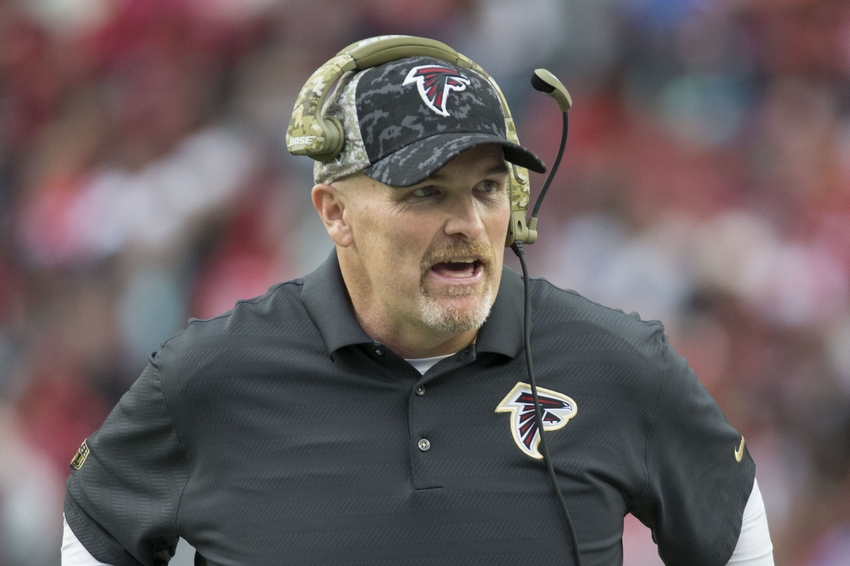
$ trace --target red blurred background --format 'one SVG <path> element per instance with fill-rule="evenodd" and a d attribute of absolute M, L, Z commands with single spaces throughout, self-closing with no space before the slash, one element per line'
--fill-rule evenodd
<path fill-rule="evenodd" d="M 286 154 L 283 138 L 296 93 L 311 72 L 341 48 L 365 36 L 395 33 L 422 35 L 445 41 L 480 64 L 498 80 L 512 107 L 522 141 L 551 164 L 560 134 L 560 117 L 553 102 L 527 86 L 532 69 L 547 66 L 568 86 L 574 99 L 567 155 L 540 215 L 540 241 L 528 249 L 531 272 L 605 304 L 665 321 L 672 344 L 687 357 L 755 456 L 778 565 L 847 566 L 850 554 L 850 4 L 835 0 L 348 0 L 0 0 L 0 447 L 0 565 L 58 565 L 64 482 L 73 453 L 142 370 L 148 354 L 190 317 L 211 317 L 283 280 L 300 276 L 322 261 L 332 247 L 310 204 L 311 161 Z M 625 537 L 626 565 L 660 565 L 646 529 L 629 517 Z"/>

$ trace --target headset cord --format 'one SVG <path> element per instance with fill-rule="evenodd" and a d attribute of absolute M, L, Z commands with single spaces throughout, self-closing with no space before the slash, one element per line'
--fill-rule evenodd
<path fill-rule="evenodd" d="M 524 256 L 522 242 L 518 240 L 512 244 L 511 248 L 517 256 L 521 265 L 524 284 L 524 322 L 523 327 L 526 362 L 535 410 L 535 419 L 539 433 L 540 440 L 539 444 L 552 486 L 554 490 L 567 525 L 572 546 L 575 565 L 582 566 L 581 558 L 576 535 L 569 511 L 558 482 L 545 439 L 543 426 L 542 411 L 539 401 L 531 354 L 531 308 L 529 276 Z"/>

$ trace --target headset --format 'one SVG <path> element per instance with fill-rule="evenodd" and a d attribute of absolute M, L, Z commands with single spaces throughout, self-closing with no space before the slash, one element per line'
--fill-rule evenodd
<path fill-rule="evenodd" d="M 505 98 L 495 81 L 483 68 L 442 42 L 414 36 L 388 35 L 366 39 L 352 44 L 340 51 L 311 75 L 298 95 L 286 136 L 287 149 L 294 155 L 304 155 L 323 162 L 333 160 L 342 152 L 345 139 L 343 127 L 339 120 L 331 116 L 321 116 L 326 101 L 333 88 L 344 74 L 351 71 L 360 71 L 399 59 L 416 56 L 425 56 L 448 62 L 476 72 L 490 82 L 499 97 L 505 119 L 507 140 L 519 145 L 516 128 Z M 527 169 L 510 163 L 507 188 L 511 204 L 510 222 L 505 245 L 513 250 L 520 261 L 524 283 L 524 337 L 527 369 L 535 408 L 535 417 L 540 435 L 539 448 L 543 455 L 549 478 L 564 517 L 572 547 L 575 565 L 581 566 L 581 558 L 574 527 L 557 479 L 545 439 L 541 407 L 539 401 L 531 354 L 531 309 L 528 272 L 523 252 L 523 244 L 533 244 L 537 239 L 537 216 L 543 199 L 560 164 L 564 152 L 568 130 L 568 111 L 573 103 L 566 88 L 552 73 L 544 69 L 536 69 L 531 78 L 531 84 L 537 90 L 552 97 L 557 103 L 563 115 L 563 129 L 558 154 L 535 204 L 530 220 L 525 221 L 530 197 L 530 183 Z"/>
<path fill-rule="evenodd" d="M 342 124 L 335 117 L 321 115 L 333 87 L 346 72 L 363 70 L 395 60 L 415 56 L 427 56 L 451 63 L 476 72 L 488 80 L 498 94 L 505 117 L 507 140 L 519 144 L 516 128 L 505 98 L 495 81 L 483 68 L 442 42 L 414 36 L 389 35 L 367 39 L 354 43 L 343 49 L 311 75 L 298 95 L 286 136 L 287 149 L 294 155 L 303 155 L 325 162 L 335 159 L 342 151 L 345 137 Z M 511 217 L 505 246 L 511 246 L 518 240 L 530 245 L 537 240 L 536 213 L 527 224 L 526 218 L 530 195 L 529 175 L 525 168 L 509 163 L 508 189 L 511 205 Z M 572 104 L 569 93 L 556 77 L 544 69 L 538 69 L 535 73 L 534 87 L 555 98 L 564 114 Z M 557 166 L 550 173 L 550 180 Z"/>

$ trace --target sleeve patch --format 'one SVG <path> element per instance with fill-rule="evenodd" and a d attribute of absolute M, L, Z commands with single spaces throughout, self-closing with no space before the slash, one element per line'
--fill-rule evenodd
<path fill-rule="evenodd" d="M 70 465 L 73 469 L 80 470 L 90 452 L 90 450 L 87 444 L 87 438 L 82 444 L 73 458 L 70 463 Z"/>

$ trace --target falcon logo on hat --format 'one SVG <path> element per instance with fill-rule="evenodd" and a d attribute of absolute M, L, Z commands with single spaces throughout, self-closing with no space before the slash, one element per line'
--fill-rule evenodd
<path fill-rule="evenodd" d="M 446 117 L 450 114 L 445 108 L 450 91 L 464 91 L 471 81 L 465 76 L 452 69 L 437 65 L 425 65 L 412 68 L 403 82 L 403 86 L 416 83 L 421 98 L 429 108 L 438 114 Z"/>
<path fill-rule="evenodd" d="M 535 417 L 535 410 L 531 387 L 526 383 L 518 382 L 512 390 L 501 402 L 494 412 L 511 412 L 511 432 L 518 447 L 527 455 L 537 459 L 543 459 L 537 448 L 540 441 L 540 434 Z M 564 427 L 577 413 L 576 403 L 569 397 L 558 392 L 538 387 L 538 397 L 542 411 L 543 431 L 552 431 Z"/>

